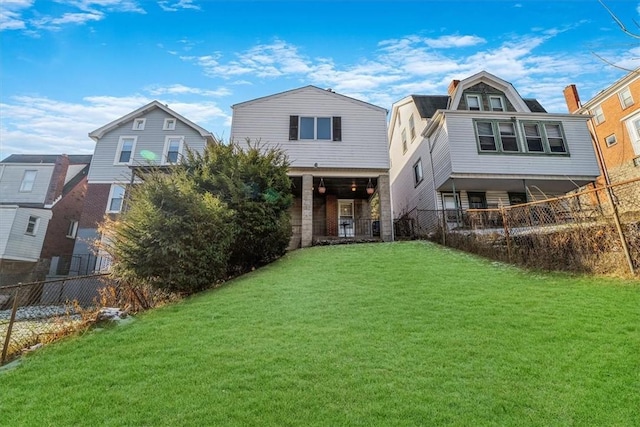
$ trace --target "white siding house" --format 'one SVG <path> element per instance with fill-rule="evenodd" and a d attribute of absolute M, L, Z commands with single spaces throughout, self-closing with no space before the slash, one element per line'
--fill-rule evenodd
<path fill-rule="evenodd" d="M 93 252 L 93 242 L 100 237 L 97 229 L 106 214 L 117 214 L 121 210 L 127 186 L 137 181 L 134 177 L 134 168 L 152 165 L 167 166 L 180 161 L 188 148 L 195 151 L 202 151 L 208 141 L 213 141 L 214 137 L 211 133 L 156 100 L 93 131 L 89 135 L 96 143 L 93 157 L 88 174 L 88 190 L 84 209 L 78 230 L 78 239 L 74 248 L 74 255 L 84 263 L 78 268 L 83 272 L 91 272 L 96 260 L 90 257 Z"/>
<path fill-rule="evenodd" d="M 300 88 L 233 105 L 231 140 L 240 143 L 246 140 L 259 141 L 262 146 L 278 146 L 288 154 L 295 201 L 292 213 L 294 232 L 292 247 L 309 246 L 316 239 L 337 239 L 368 237 L 392 240 L 392 230 L 389 189 L 389 160 L 387 148 L 386 109 L 313 86 Z M 380 200 L 380 211 L 371 212 L 370 201 L 377 194 Z"/>
<path fill-rule="evenodd" d="M 394 217 L 416 217 L 418 211 L 434 213 L 426 216 L 437 222 L 436 211 L 494 207 L 524 202 L 562 194 L 594 181 L 599 173 L 598 166 L 586 122 L 589 118 L 566 114 L 549 114 L 535 99 L 523 99 L 511 84 L 486 72 L 481 72 L 461 81 L 452 81 L 448 96 L 410 96 L 394 104 L 389 132 Z M 408 129 L 408 118 L 412 115 L 420 117 L 416 139 L 405 145 L 403 133 Z"/>

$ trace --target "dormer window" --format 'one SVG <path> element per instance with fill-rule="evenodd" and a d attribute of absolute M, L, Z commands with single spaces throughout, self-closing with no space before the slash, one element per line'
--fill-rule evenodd
<path fill-rule="evenodd" d="M 24 173 L 23 178 L 21 182 L 20 188 L 20 192 L 31 192 L 33 188 L 37 174 L 37 170 L 26 170 Z"/>
<path fill-rule="evenodd" d="M 163 130 L 175 130 L 176 126 L 176 119 L 174 118 L 166 118 L 164 121 Z"/>
<path fill-rule="evenodd" d="M 480 96 L 478 95 L 467 95 L 466 100 L 467 98 L 467 104 L 468 110 L 473 111 L 480 111 L 481 109 L 481 103 Z"/>
<path fill-rule="evenodd" d="M 489 98 L 491 110 L 494 111 L 504 111 L 504 105 L 502 97 L 498 96 L 490 96 Z"/>
<path fill-rule="evenodd" d="M 145 126 L 146 119 L 144 118 L 138 118 L 134 120 L 132 130 L 136 131 L 140 131 L 144 130 Z"/>

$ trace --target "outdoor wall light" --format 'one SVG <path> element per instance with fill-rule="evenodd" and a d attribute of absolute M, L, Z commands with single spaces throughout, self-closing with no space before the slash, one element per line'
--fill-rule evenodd
<path fill-rule="evenodd" d="M 351 191 L 354 192 L 356 191 L 356 186 L 355 181 L 353 184 L 352 182 Z"/>

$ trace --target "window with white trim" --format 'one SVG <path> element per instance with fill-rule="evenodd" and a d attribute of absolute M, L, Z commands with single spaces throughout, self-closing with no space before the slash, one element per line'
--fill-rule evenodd
<path fill-rule="evenodd" d="M 67 232 L 66 237 L 71 238 L 75 238 L 77 234 L 78 224 L 79 224 L 77 220 L 70 220 L 70 221 Z"/>
<path fill-rule="evenodd" d="M 31 235 L 35 235 L 37 232 L 37 230 L 39 222 L 39 218 L 35 216 L 29 216 L 29 217 L 26 229 L 25 234 Z"/>
<path fill-rule="evenodd" d="M 617 140 L 615 134 L 611 134 L 605 138 L 605 142 L 608 148 L 609 147 L 613 145 L 616 144 Z"/>
<path fill-rule="evenodd" d="M 165 142 L 163 158 L 165 163 L 176 163 L 180 160 L 182 152 L 183 142 L 184 138 L 181 136 L 167 136 Z"/>
<path fill-rule="evenodd" d="M 480 151 L 497 151 L 496 137 L 494 132 L 493 125 L 491 121 L 476 121 L 476 128 Z"/>
<path fill-rule="evenodd" d="M 402 151 L 404 155 L 407 151 L 407 140 L 406 129 L 403 129 L 401 133 L 402 147 Z"/>
<path fill-rule="evenodd" d="M 511 121 L 489 120 L 474 120 L 479 152 L 516 153 L 522 153 L 524 148 L 526 153 L 562 154 L 567 152 L 566 142 L 561 123 L 553 122 L 522 122 L 522 134 L 525 140 L 520 143 L 521 138 L 515 123 Z"/>
<path fill-rule="evenodd" d="M 110 191 L 107 207 L 107 213 L 118 213 L 121 211 L 125 194 L 125 187 L 122 185 L 112 184 Z"/>
<path fill-rule="evenodd" d="M 515 128 L 515 124 L 512 122 L 498 122 L 498 126 L 502 148 L 502 151 L 509 152 L 518 152 L 519 148 Z"/>
<path fill-rule="evenodd" d="M 527 151 L 533 153 L 567 154 L 566 140 L 561 123 L 549 122 L 523 122 L 522 127 L 525 135 Z"/>
<path fill-rule="evenodd" d="M 480 111 L 481 109 L 481 99 L 479 95 L 467 95 L 466 97 L 468 110 L 475 111 Z"/>
<path fill-rule="evenodd" d="M 414 186 L 416 186 L 422 182 L 423 178 L 423 171 L 421 161 L 421 159 L 417 159 L 419 160 L 413 165 L 414 179 Z"/>
<path fill-rule="evenodd" d="M 134 119 L 132 130 L 136 131 L 140 131 L 144 130 L 146 121 L 146 118 L 136 118 L 138 119 Z"/>
<path fill-rule="evenodd" d="M 544 123 L 544 127 L 547 141 L 549 149 L 551 153 L 566 153 L 566 149 L 564 137 L 560 123 Z"/>
<path fill-rule="evenodd" d="M 528 152 L 544 152 L 544 148 L 542 140 L 542 137 L 538 123 L 523 123 L 524 133 Z"/>
<path fill-rule="evenodd" d="M 624 109 L 634 104 L 634 101 L 629 87 L 628 87 L 624 89 L 619 93 L 619 96 L 622 108 Z"/>
<path fill-rule="evenodd" d="M 594 119 L 597 125 L 605 121 L 605 117 L 601 106 L 597 106 L 590 112 L 594 115 Z"/>
<path fill-rule="evenodd" d="M 37 174 L 37 170 L 25 170 L 21 183 L 20 188 L 20 192 L 31 192 L 33 188 Z"/>
<path fill-rule="evenodd" d="M 125 136 L 121 136 L 119 141 L 118 148 L 114 162 L 114 164 L 131 164 L 133 159 L 133 155 L 135 148 L 137 137 Z"/>
<path fill-rule="evenodd" d="M 175 130 L 176 126 L 176 119 L 174 118 L 166 118 L 164 119 L 163 130 Z"/>
<path fill-rule="evenodd" d="M 416 136 L 416 132 L 415 127 L 414 118 L 413 114 L 412 114 L 409 119 L 409 122 L 410 136 L 412 143 Z"/>
<path fill-rule="evenodd" d="M 504 111 L 504 104 L 503 100 L 501 96 L 489 96 L 489 101 L 490 107 L 492 111 Z"/>
<path fill-rule="evenodd" d="M 300 117 L 300 139 L 319 140 L 331 140 L 331 117 Z"/>

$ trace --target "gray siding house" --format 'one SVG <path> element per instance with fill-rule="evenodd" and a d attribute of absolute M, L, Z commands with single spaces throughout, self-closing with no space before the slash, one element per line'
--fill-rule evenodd
<path fill-rule="evenodd" d="M 390 200 L 386 122 L 387 109 L 313 86 L 299 88 L 233 105 L 231 140 L 242 144 L 244 140 L 260 141 L 262 146 L 278 146 L 288 154 L 295 201 L 292 210 L 293 234 L 291 248 L 311 246 L 314 240 L 372 238 L 388 241 L 393 239 Z M 379 208 L 372 211 L 372 199 L 379 197 Z"/>
<path fill-rule="evenodd" d="M 393 204 L 394 217 L 412 216 L 419 210 L 433 213 L 445 210 L 447 223 L 453 227 L 457 226 L 463 211 L 470 208 L 487 208 L 526 202 L 564 194 L 595 180 L 599 171 L 587 123 L 589 117 L 549 113 L 534 99 L 523 99 L 511 84 L 487 72 L 481 72 L 461 81 L 454 80 L 449 87 L 448 95 L 428 96 L 412 95 L 393 104 L 389 131 Z"/>
<path fill-rule="evenodd" d="M 95 258 L 92 245 L 95 240 L 100 238 L 97 228 L 105 215 L 117 215 L 121 210 L 127 186 L 138 181 L 134 175 L 135 167 L 152 165 L 161 166 L 179 162 L 188 147 L 195 151 L 202 151 L 207 142 L 215 140 L 211 133 L 156 100 L 89 133 L 89 137 L 96 141 L 95 150 L 88 174 L 88 189 L 84 208 L 78 230 L 78 239 L 74 248 L 74 256 L 81 265 L 75 266 L 75 270 L 84 273 L 105 269 L 108 263 L 104 263 L 102 257 Z"/>

